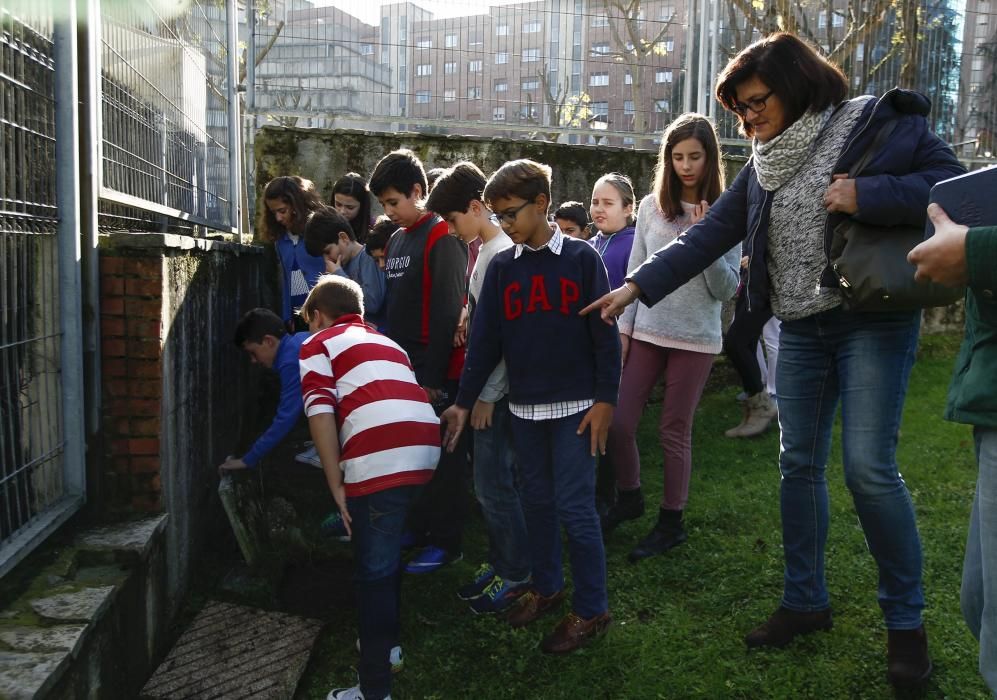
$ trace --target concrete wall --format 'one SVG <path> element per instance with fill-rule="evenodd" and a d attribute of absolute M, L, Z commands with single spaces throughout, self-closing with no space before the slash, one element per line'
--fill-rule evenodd
<path fill-rule="evenodd" d="M 262 248 L 162 234 L 112 234 L 101 241 L 104 423 L 108 451 L 102 481 L 102 510 L 109 515 L 138 511 L 170 513 L 166 534 L 170 609 L 175 611 L 188 587 L 193 565 L 210 531 L 218 503 L 216 466 L 234 449 L 240 438 L 242 420 L 256 393 L 247 360 L 231 341 L 234 324 L 248 309 L 264 304 Z"/>
<path fill-rule="evenodd" d="M 589 201 L 593 183 L 604 173 L 619 172 L 628 175 L 633 182 L 638 200 L 650 191 L 657 153 L 614 147 L 571 145 L 546 142 L 459 136 L 440 136 L 408 133 L 388 134 L 349 130 L 331 130 L 265 127 L 256 135 L 257 186 L 259 195 L 269 179 L 282 175 L 299 175 L 315 182 L 327 202 L 331 201 L 331 188 L 336 179 L 351 170 L 368 177 L 379 159 L 391 151 L 400 148 L 410 148 L 419 156 L 426 168 L 447 167 L 460 160 L 471 160 L 488 175 L 510 159 L 529 158 L 551 165 L 553 169 L 552 198 L 555 206 L 565 200 Z M 744 158 L 728 159 L 728 178 L 732 179 L 743 164 Z M 258 222 L 264 205 L 259 196 L 257 204 Z"/>

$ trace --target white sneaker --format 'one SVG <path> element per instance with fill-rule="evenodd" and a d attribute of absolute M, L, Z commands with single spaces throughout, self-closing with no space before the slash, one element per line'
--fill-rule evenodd
<path fill-rule="evenodd" d="M 322 464 L 316 448 L 313 445 L 295 456 L 295 461 L 304 464 L 308 464 L 317 468 L 322 469 Z"/>
<path fill-rule="evenodd" d="M 359 686 L 353 686 L 355 687 L 334 689 L 327 694 L 327 700 L 364 700 L 364 696 Z M 384 700 L 391 700 L 390 694 L 389 696 L 385 696 Z"/>
<path fill-rule="evenodd" d="M 396 645 L 392 647 L 389 653 L 389 660 L 391 667 L 391 673 L 399 673 L 404 667 L 404 662 L 402 648 Z M 359 637 L 356 641 L 356 649 L 359 654 L 361 650 Z"/>

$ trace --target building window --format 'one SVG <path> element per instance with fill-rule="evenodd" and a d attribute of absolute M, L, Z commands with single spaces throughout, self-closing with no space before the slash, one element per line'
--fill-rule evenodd
<path fill-rule="evenodd" d="M 655 45 L 655 53 L 659 55 L 672 52 L 674 48 L 674 39 L 668 38 L 663 41 L 657 42 Z"/>
<path fill-rule="evenodd" d="M 447 75 L 451 75 L 456 74 L 457 70 L 457 61 L 451 62 L 444 62 L 444 73 Z"/>
<path fill-rule="evenodd" d="M 468 66 L 468 71 L 473 73 L 482 71 L 482 60 L 478 59 L 476 60 L 469 61 Z"/>
<path fill-rule="evenodd" d="M 590 87 L 601 86 L 609 86 L 609 76 L 608 72 L 602 72 L 598 73 L 590 73 L 589 85 Z"/>
<path fill-rule="evenodd" d="M 656 112 L 661 113 L 668 112 L 670 109 L 670 104 L 668 99 L 660 99 L 654 101 L 654 107 Z"/>
<path fill-rule="evenodd" d="M 624 115 L 632 115 L 635 113 L 634 106 L 634 102 L 631 100 L 625 100 L 624 103 Z"/>
<path fill-rule="evenodd" d="M 539 61 L 539 48 L 531 48 L 529 49 L 524 49 L 522 55 L 521 60 L 523 63 Z"/>
<path fill-rule="evenodd" d="M 506 110 L 505 106 L 498 106 L 493 108 L 493 115 L 492 117 L 493 121 L 505 121 L 506 117 Z"/>
<path fill-rule="evenodd" d="M 360 51 L 361 55 L 374 55 L 374 45 L 369 43 L 362 43 L 360 46 Z"/>
<path fill-rule="evenodd" d="M 860 62 L 864 61 L 864 42 L 859 42 L 856 47 L 856 53 L 855 58 L 856 62 Z"/>
<path fill-rule="evenodd" d="M 495 55 L 495 65 L 507 64 L 509 61 L 509 52 L 497 52 Z"/>
<path fill-rule="evenodd" d="M 416 97 L 415 102 L 418 104 L 426 104 L 430 103 L 431 97 L 431 92 L 428 90 L 420 90 L 416 92 Z"/>
<path fill-rule="evenodd" d="M 494 89 L 493 87 L 494 92 L 508 92 L 508 82 L 505 80 L 496 80 L 494 83 Z"/>
<path fill-rule="evenodd" d="M 416 46 L 417 49 L 432 49 L 432 39 L 428 38 L 421 38 L 417 39 Z"/>
<path fill-rule="evenodd" d="M 432 64 L 418 64 L 416 67 L 416 75 L 422 77 L 428 76 L 432 75 Z"/>
<path fill-rule="evenodd" d="M 633 77 L 631 73 L 627 72 L 624 76 L 624 84 L 627 85 L 632 85 L 633 81 Z"/>
<path fill-rule="evenodd" d="M 673 80 L 673 74 L 672 70 L 658 70 L 655 74 L 655 83 L 671 83 Z"/>
<path fill-rule="evenodd" d="M 609 23 L 607 14 L 601 13 L 599 14 L 594 14 L 591 18 L 590 26 L 594 28 L 599 27 L 607 27 Z"/>
<path fill-rule="evenodd" d="M 456 89 L 444 89 L 444 102 L 452 102 L 456 101 Z"/>
<path fill-rule="evenodd" d="M 480 86 L 473 86 L 467 88 L 467 98 L 473 100 L 481 99 L 482 90 Z"/>
<path fill-rule="evenodd" d="M 525 91 L 529 91 L 538 89 L 539 85 L 539 79 L 527 79 L 522 81 L 521 86 L 521 90 Z"/>
<path fill-rule="evenodd" d="M 531 119 L 536 119 L 538 114 L 538 107 L 534 104 L 528 104 L 520 106 L 520 118 L 528 120 Z"/>
<path fill-rule="evenodd" d="M 675 7 L 671 5 L 666 5 L 661 7 L 659 18 L 660 21 L 669 21 L 675 14 Z"/>
<path fill-rule="evenodd" d="M 456 48 L 458 45 L 458 36 L 455 34 L 446 34 L 445 37 L 445 48 Z"/>
<path fill-rule="evenodd" d="M 609 53 L 610 47 L 608 42 L 594 43 L 591 48 L 591 53 L 595 55 L 604 55 Z"/>
<path fill-rule="evenodd" d="M 530 20 L 523 23 L 523 30 L 522 30 L 524 34 L 535 33 L 539 33 L 541 30 L 541 22 L 538 20 Z"/>
<path fill-rule="evenodd" d="M 836 12 L 832 14 L 832 26 L 837 28 L 844 26 L 844 16 Z M 826 28 L 826 13 L 820 13 L 818 17 L 818 28 Z"/>
<path fill-rule="evenodd" d="M 505 24 L 496 26 L 496 36 L 509 36 L 509 25 Z"/>

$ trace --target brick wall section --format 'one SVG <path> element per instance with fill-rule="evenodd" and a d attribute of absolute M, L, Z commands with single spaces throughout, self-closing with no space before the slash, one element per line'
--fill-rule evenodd
<path fill-rule="evenodd" d="M 149 256 L 124 255 L 107 250 L 100 258 L 103 414 L 105 439 L 104 482 L 106 497 L 105 507 L 107 511 L 158 512 L 162 510 L 160 469 L 162 374 L 161 360 L 163 331 L 163 258 L 160 250 Z"/>

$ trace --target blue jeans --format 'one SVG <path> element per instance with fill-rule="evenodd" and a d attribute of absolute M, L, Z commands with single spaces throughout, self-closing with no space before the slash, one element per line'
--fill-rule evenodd
<path fill-rule="evenodd" d="M 842 413 L 842 447 L 845 478 L 869 547 L 879 569 L 878 597 L 888 629 L 902 630 L 919 628 L 924 604 L 922 585 L 922 555 L 912 501 L 897 466 L 895 455 L 905 394 L 915 355 L 919 325 L 919 313 L 861 313 L 836 309 L 782 324 L 777 380 L 781 435 L 781 508 L 785 565 L 783 606 L 795 611 L 816 611 L 830 607 L 824 572 L 824 554 L 829 522 L 828 492 L 825 475 L 836 408 L 840 398 Z"/>
<path fill-rule="evenodd" d="M 961 604 L 964 618 L 972 633 L 980 641 L 979 669 L 990 689 L 997 698 L 997 429 L 976 427 L 974 431 L 979 471 L 977 487 L 972 510 L 964 564 L 961 594 Z"/>
<path fill-rule="evenodd" d="M 417 486 L 403 486 L 388 489 L 364 496 L 347 499 L 347 508 L 351 517 L 352 541 L 355 562 L 354 579 L 357 589 L 361 654 L 358 672 L 364 697 L 373 700 L 380 700 L 390 694 L 391 678 L 389 655 L 391 648 L 398 643 L 399 631 L 401 569 L 401 536 L 409 508 L 421 489 Z"/>
<path fill-rule="evenodd" d="M 509 581 L 523 581 L 530 577 L 530 564 L 525 519 L 517 485 L 516 463 L 511 438 L 508 399 L 504 398 L 494 404 L 491 427 L 474 431 L 474 465 L 473 472 L 475 493 L 482 509 L 490 544 L 489 560 L 497 575 Z"/>
<path fill-rule="evenodd" d="M 577 436 L 577 430 L 584 412 L 560 419 L 539 421 L 529 421 L 513 416 L 513 438 L 522 481 L 521 496 L 528 533 L 534 587 L 544 596 L 554 595 L 564 587 L 562 563 L 560 524 L 564 526 L 567 535 L 574 589 L 572 601 L 573 612 L 585 620 L 607 612 L 606 562 L 600 525 L 594 502 L 595 482 L 595 460 L 590 451 L 590 430 Z"/>

